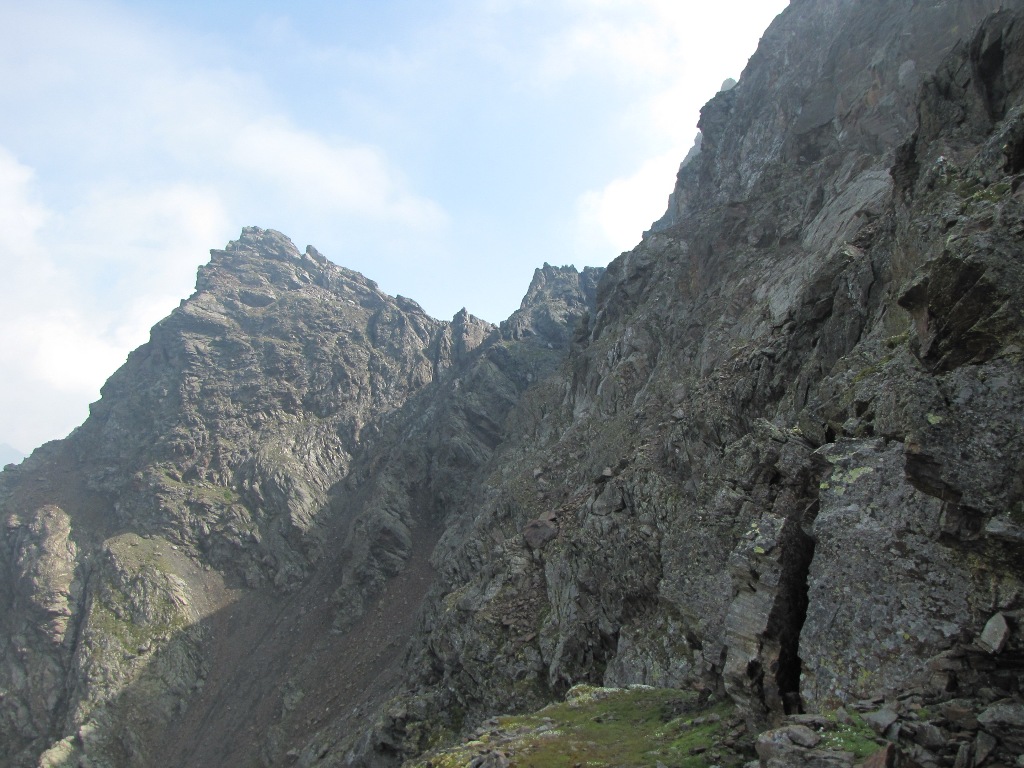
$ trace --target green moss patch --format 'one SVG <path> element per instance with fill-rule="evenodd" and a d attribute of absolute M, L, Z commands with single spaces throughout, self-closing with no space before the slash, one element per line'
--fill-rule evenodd
<path fill-rule="evenodd" d="M 491 722 L 493 727 L 478 732 L 476 738 L 457 747 L 427 755 L 407 764 L 407 768 L 455 768 L 467 765 L 478 755 L 499 750 L 517 768 L 571 768 L 575 766 L 656 766 L 660 764 L 681 768 L 702 768 L 713 765 L 738 767 L 753 757 L 740 751 L 739 737 L 744 731 L 729 702 L 702 708 L 694 692 L 659 688 L 639 687 L 616 689 L 581 685 L 573 688 L 564 702 L 550 705 L 531 715 L 501 717 Z"/>

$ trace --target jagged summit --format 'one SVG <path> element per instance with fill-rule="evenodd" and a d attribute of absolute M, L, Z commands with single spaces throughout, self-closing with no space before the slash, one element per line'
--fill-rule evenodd
<path fill-rule="evenodd" d="M 245 250 L 260 254 L 268 258 L 297 259 L 301 256 L 294 244 L 287 236 L 278 231 L 271 229 L 264 229 L 254 226 L 245 226 L 242 230 L 238 239 L 229 242 L 224 250 L 230 252 Z"/>
<path fill-rule="evenodd" d="M 353 270 L 334 264 L 311 245 L 301 253 L 287 236 L 274 230 L 245 226 L 239 238 L 228 243 L 224 249 L 210 249 L 211 261 L 199 269 L 196 291 L 227 290 L 233 280 L 253 301 L 271 301 L 272 289 L 296 290 L 308 285 L 315 286 L 334 292 L 347 290 L 354 291 L 367 299 L 372 296 L 374 301 L 393 301 L 404 305 L 411 311 L 422 310 L 417 303 L 403 297 L 389 297 L 380 291 L 376 282 Z M 217 279 L 222 274 L 231 275 L 230 279 Z"/>
<path fill-rule="evenodd" d="M 570 341 L 575 326 L 566 319 L 571 317 L 584 318 L 595 305 L 597 285 L 605 269 L 587 267 L 580 273 L 572 266 L 554 267 L 544 262 L 543 267 L 536 269 L 533 278 L 519 309 L 507 320 L 501 324 L 502 333 L 510 338 L 519 339 L 533 336 L 548 345 L 563 347 Z"/>
<path fill-rule="evenodd" d="M 386 582 L 414 558 L 423 569 L 428 552 L 413 533 L 432 536 L 446 504 L 466 493 L 467 472 L 486 463 L 502 438 L 502 420 L 531 379 L 551 371 L 562 352 L 544 348 L 523 361 L 516 342 L 502 340 L 496 327 L 460 311 L 450 323 L 432 319 L 411 299 L 388 296 L 361 274 L 335 265 L 310 246 L 302 254 L 284 234 L 249 226 L 198 270 L 196 293 L 154 327 L 150 339 L 107 381 L 86 422 L 64 441 L 55 442 L 0 478 L 7 537 L 0 553 L 0 573 L 26 558 L 57 580 L 2 582 L 9 610 L 0 624 L 0 687 L 14 692 L 10 710 L 0 703 L 5 752 L 20 764 L 42 751 L 57 706 L 63 721 L 104 734 L 88 746 L 69 740 L 54 749 L 120 760 L 118 742 L 147 727 L 133 709 L 131 686 L 164 686 L 160 707 L 178 707 L 204 679 L 218 692 L 246 674 L 245 658 L 214 673 L 204 666 L 203 642 L 226 649 L 253 640 L 241 629 L 226 628 L 220 616 L 243 610 L 264 616 L 280 593 L 296 594 L 295 605 L 335 606 L 323 620 L 349 630 Z M 571 323 L 589 311 L 586 295 L 572 289 L 575 270 L 567 268 L 559 296 L 535 296 L 530 307 L 553 323 Z M 33 656 L 20 657 L 18 624 L 34 614 L 19 607 L 40 585 L 61 621 L 32 631 Z M 68 694 L 56 704 L 47 683 L 30 675 L 37 668 L 66 669 Z M 280 623 L 259 646 L 268 659 L 287 651 L 292 626 Z M 123 683 L 105 687 L 76 668 L 117 676 Z M 159 742 L 149 741 L 144 762 L 158 765 Z M 268 695 L 291 674 L 284 665 L 280 681 L 267 676 Z M 356 657 L 331 663 L 351 674 Z M 145 638 L 146 652 L 130 649 L 134 637 Z M 187 761 L 220 742 L 200 743 Z M 308 670 L 311 679 L 324 679 L 315 663 Z M 195 627 L 180 635 L 160 627 Z M 106 632 L 122 631 L 112 649 Z M 245 590 L 265 598 L 240 599 Z"/>

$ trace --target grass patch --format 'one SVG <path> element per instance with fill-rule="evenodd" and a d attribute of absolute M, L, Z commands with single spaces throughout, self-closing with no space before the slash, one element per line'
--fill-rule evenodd
<path fill-rule="evenodd" d="M 739 766 L 751 758 L 722 744 L 737 722 L 733 719 L 733 705 L 728 702 L 701 709 L 694 692 L 656 688 L 611 689 L 577 685 L 569 693 L 565 702 L 550 705 L 531 715 L 499 717 L 496 726 L 458 747 L 428 755 L 407 764 L 407 768 L 454 768 L 468 765 L 475 756 L 491 750 L 501 750 L 517 768 L 571 768 L 575 766 L 630 766 L 654 768 L 659 762 L 677 768 L 706 768 L 711 765 Z"/>
<path fill-rule="evenodd" d="M 842 723 L 835 720 L 834 714 L 828 716 L 834 723 L 834 727 L 824 733 L 821 747 L 841 751 L 852 752 L 857 760 L 863 759 L 873 754 L 879 750 L 879 745 L 875 740 L 876 736 L 874 732 L 857 713 L 850 713 L 851 723 Z"/>

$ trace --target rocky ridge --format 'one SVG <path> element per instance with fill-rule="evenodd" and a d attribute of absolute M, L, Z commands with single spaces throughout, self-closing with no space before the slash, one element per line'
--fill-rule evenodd
<path fill-rule="evenodd" d="M 51 763 L 159 764 L 180 748 L 156 722 L 220 703 L 251 670 L 237 654 L 242 646 L 280 670 L 258 689 L 267 696 L 288 684 L 295 627 L 305 624 L 310 632 L 372 631 L 389 656 L 368 656 L 377 668 L 402 651 L 384 639 L 387 627 L 356 627 L 368 604 L 413 559 L 426 557 L 447 509 L 502 438 L 502 415 L 531 381 L 549 371 L 564 352 L 566 331 L 585 310 L 599 270 L 545 267 L 507 332 L 462 312 L 450 322 L 435 321 L 411 300 L 386 296 L 363 276 L 333 265 L 311 247 L 301 254 L 281 233 L 249 227 L 199 271 L 196 293 L 153 329 L 152 336 L 106 384 L 86 423 L 65 440 L 45 446 L 2 476 L 6 544 L 0 552 L 5 605 L 0 673 L 4 750 L 13 765 L 28 765 L 57 736 L 70 733 L 43 755 Z M 279 733 L 266 743 L 241 747 L 236 759 L 279 759 Z M 281 703 L 294 721 L 309 714 Z M 211 730 L 209 748 L 221 747 L 223 739 Z M 180 759 L 206 761 L 201 749 Z M 394 609 L 414 613 L 404 597 Z M 415 593 L 429 568 L 410 583 Z"/>
<path fill-rule="evenodd" d="M 0 742 L 9 765 L 396 765 L 475 729 L 496 713 L 532 711 L 587 686 L 679 688 L 709 706 L 734 707 L 745 734 L 732 753 L 773 765 L 1013 765 L 1022 743 L 1022 473 L 1021 328 L 1024 143 L 1024 9 L 1019 2 L 797 0 L 773 23 L 736 87 L 718 94 L 702 111 L 700 148 L 682 167 L 665 216 L 605 271 L 539 268 L 521 309 L 498 327 L 461 313 L 447 324 L 270 230 L 248 229 L 200 271 L 196 291 L 113 376 L 84 426 L 0 475 L 5 534 L 0 552 Z M 703 750 L 675 758 L 706 764 Z"/>

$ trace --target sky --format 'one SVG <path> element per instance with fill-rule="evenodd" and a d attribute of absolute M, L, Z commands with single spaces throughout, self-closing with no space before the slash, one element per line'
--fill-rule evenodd
<path fill-rule="evenodd" d="M 695 138 L 699 110 L 728 77 L 738 77 L 767 25 L 788 4 L 786 0 L 724 0 L 699 4 L 674 0 L 301 0 L 199 1 L 0 0 L 0 419 L 0 441 L 27 453 L 42 442 L 63 437 L 84 420 L 104 381 L 149 334 L 149 328 L 193 292 L 197 267 L 248 225 L 273 228 L 376 281 L 386 293 L 414 298 L 433 316 L 446 320 L 462 308 L 497 323 L 517 308 L 536 268 L 544 263 L 602 267 L 640 241 L 642 231 L 663 214 L 679 163 Z"/>

